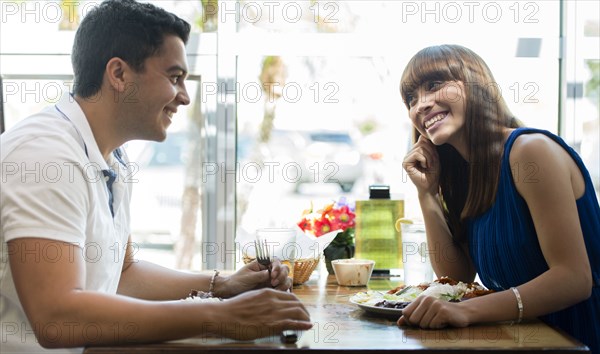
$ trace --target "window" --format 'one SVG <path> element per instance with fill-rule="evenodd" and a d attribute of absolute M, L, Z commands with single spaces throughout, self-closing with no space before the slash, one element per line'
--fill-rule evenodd
<path fill-rule="evenodd" d="M 528 125 L 557 132 L 559 125 L 559 44 L 561 8 L 559 2 L 500 2 L 488 1 L 473 3 L 445 2 L 356 1 L 302 2 L 269 12 L 268 3 L 241 1 L 236 33 L 227 33 L 222 47 L 228 54 L 236 57 L 237 84 L 240 88 L 236 116 L 238 136 L 254 137 L 254 160 L 240 165 L 238 172 L 241 177 L 237 184 L 237 228 L 250 233 L 259 226 L 292 225 L 299 220 L 302 211 L 313 206 L 317 208 L 342 196 L 352 200 L 367 199 L 369 184 L 382 183 L 390 185 L 393 196 L 405 198 L 407 214 L 420 213 L 412 184 L 403 173 L 401 162 L 410 145 L 410 123 L 399 93 L 399 82 L 404 67 L 412 55 L 425 46 L 444 43 L 460 44 L 471 48 L 486 60 L 495 76 L 497 86 L 514 114 Z M 266 143 L 260 140 L 270 128 L 272 132 L 291 131 L 312 135 L 327 130 L 351 137 L 353 150 L 358 154 L 361 173 L 345 185 L 337 182 L 349 174 L 350 167 L 341 161 L 342 154 L 327 155 L 328 146 L 315 144 L 318 153 L 293 139 L 281 140 L 274 133 Z M 253 161 L 273 167 L 273 179 L 257 178 L 255 170 L 247 168 Z M 256 99 L 266 77 L 273 87 L 263 90 L 261 100 Z M 293 163 L 304 165 L 294 169 Z M 308 174 L 310 181 L 302 180 Z"/>
<path fill-rule="evenodd" d="M 130 157 L 141 165 L 140 176 L 152 183 L 134 186 L 134 202 L 145 206 L 133 221 L 140 226 L 133 238 L 141 244 L 139 256 L 170 266 L 198 269 L 235 268 L 241 257 L 234 244 L 236 232 L 253 232 L 256 227 L 290 225 L 298 221 L 303 210 L 344 196 L 354 200 L 366 198 L 369 183 L 389 183 L 393 194 L 405 196 L 407 213 L 418 211 L 413 188 L 404 175 L 400 164 L 410 144 L 410 125 L 398 89 L 401 73 L 409 58 L 420 49 L 432 44 L 453 43 L 467 46 L 481 55 L 493 71 L 499 88 L 513 113 L 528 125 L 558 133 L 580 152 L 593 177 L 597 192 L 600 188 L 599 145 L 599 8 L 595 1 L 480 1 L 476 2 L 428 1 L 241 1 L 150 1 L 192 22 L 194 30 L 187 48 L 191 74 L 188 85 L 193 103 L 178 113 L 168 141 L 163 145 L 132 141 L 127 147 Z M 69 55 L 77 22 L 98 2 L 81 0 L 76 8 L 62 9 L 53 2 L 0 2 L 2 17 L 0 60 L 4 122 L 7 128 L 42 106 L 53 103 L 73 86 Z"/>
<path fill-rule="evenodd" d="M 597 193 L 600 193 L 600 110 L 600 23 L 598 15 L 600 11 L 600 4 L 593 1 L 566 1 L 564 5 L 565 19 L 565 49 L 562 67 L 565 83 L 561 92 L 564 104 L 562 113 L 561 136 L 578 151 L 589 170 Z"/>

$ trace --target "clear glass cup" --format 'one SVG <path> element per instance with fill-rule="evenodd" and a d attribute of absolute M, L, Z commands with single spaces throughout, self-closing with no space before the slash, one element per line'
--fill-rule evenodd
<path fill-rule="evenodd" d="M 403 263 L 404 275 L 404 283 L 407 285 L 417 285 L 421 283 L 430 283 L 433 279 L 433 271 L 430 262 L 426 236 L 425 225 L 419 222 L 415 223 L 401 223 Z"/>
<path fill-rule="evenodd" d="M 289 228 L 261 228 L 256 231 L 256 235 L 257 239 L 261 244 L 265 245 L 271 258 L 276 257 L 280 260 L 282 264 L 287 266 L 289 270 L 288 276 L 293 282 L 294 268 L 294 263 L 297 254 L 301 253 L 299 246 L 296 242 L 296 230 Z"/>

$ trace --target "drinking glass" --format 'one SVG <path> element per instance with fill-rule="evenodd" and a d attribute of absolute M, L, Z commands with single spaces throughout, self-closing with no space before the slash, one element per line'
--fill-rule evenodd
<path fill-rule="evenodd" d="M 290 277 L 293 283 L 294 267 L 294 262 L 296 258 L 296 254 L 300 253 L 299 247 L 296 241 L 296 231 L 291 228 L 261 228 L 256 231 L 256 237 L 260 243 L 266 246 L 268 252 L 271 257 L 277 257 L 282 263 L 288 267 L 288 277 Z"/>
<path fill-rule="evenodd" d="M 430 262 L 424 223 L 416 223 L 402 223 L 401 228 L 404 277 L 404 283 L 407 285 L 417 285 L 421 283 L 430 283 L 433 279 L 433 271 Z"/>

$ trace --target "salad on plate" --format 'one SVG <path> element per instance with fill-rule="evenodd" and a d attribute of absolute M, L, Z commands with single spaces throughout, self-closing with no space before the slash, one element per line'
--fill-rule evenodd
<path fill-rule="evenodd" d="M 443 300 L 453 302 L 458 302 L 466 300 L 470 298 L 481 296 L 491 293 L 494 290 L 488 290 L 476 282 L 468 283 L 457 281 L 448 277 L 441 277 L 430 283 L 424 283 L 412 286 L 407 286 L 403 285 L 385 292 L 370 290 L 356 293 L 350 298 L 350 302 L 355 304 L 367 311 L 386 314 L 400 315 L 403 309 L 407 306 L 419 296 L 431 296 Z"/>

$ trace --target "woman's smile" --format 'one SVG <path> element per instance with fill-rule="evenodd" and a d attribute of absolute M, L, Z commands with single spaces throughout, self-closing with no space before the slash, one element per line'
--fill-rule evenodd
<path fill-rule="evenodd" d="M 424 128 L 427 130 L 431 130 L 429 129 L 438 125 L 436 123 L 440 122 L 446 118 L 449 112 L 445 111 L 446 112 L 442 112 L 434 113 L 432 116 L 431 114 L 427 117 L 424 120 L 424 124 L 423 122 Z"/>

